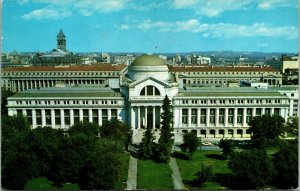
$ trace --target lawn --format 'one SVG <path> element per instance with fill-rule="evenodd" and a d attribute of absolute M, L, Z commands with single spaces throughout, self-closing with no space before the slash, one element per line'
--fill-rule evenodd
<path fill-rule="evenodd" d="M 77 184 L 73 184 L 69 183 L 63 184 L 63 187 L 59 187 L 53 183 L 54 182 L 48 180 L 48 179 L 44 177 L 40 177 L 38 178 L 33 179 L 29 181 L 28 181 L 24 188 L 24 190 L 80 190 L 79 186 Z"/>
<path fill-rule="evenodd" d="M 173 183 L 171 175 L 172 173 L 171 169 L 170 169 L 168 164 L 158 163 L 148 160 L 144 161 L 142 160 L 138 160 L 137 185 L 137 189 L 156 189 L 156 190 L 160 189 L 164 189 L 173 190 Z"/>
<path fill-rule="evenodd" d="M 220 157 L 220 151 L 198 151 L 193 154 L 192 159 L 193 160 L 186 160 L 176 159 L 181 175 L 183 181 L 191 180 L 195 178 L 194 175 L 196 173 L 201 169 L 201 165 L 203 164 L 209 166 L 211 166 L 213 175 L 214 174 L 218 173 L 222 174 L 229 173 L 232 171 L 227 167 L 228 161 L 229 160 L 221 160 Z M 216 182 L 211 181 L 209 182 L 208 182 L 206 187 L 202 189 L 225 189 L 225 188 L 221 186 Z M 189 185 L 185 184 L 186 188 L 191 188 Z M 193 188 L 196 189 L 200 189 L 198 188 Z"/>
<path fill-rule="evenodd" d="M 126 183 L 128 175 L 129 159 L 130 158 L 129 154 L 125 153 L 118 153 L 122 168 L 119 170 L 121 170 L 120 173 L 120 177 L 118 181 L 115 185 L 114 190 L 124 190 L 126 187 Z"/>

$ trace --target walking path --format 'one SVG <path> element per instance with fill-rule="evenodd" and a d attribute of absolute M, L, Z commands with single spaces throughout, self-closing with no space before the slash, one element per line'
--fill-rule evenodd
<path fill-rule="evenodd" d="M 172 174 L 173 183 L 175 191 L 176 190 L 184 190 L 185 188 L 183 183 L 182 180 L 179 170 L 178 166 L 177 165 L 176 159 L 175 159 L 171 157 L 170 160 L 169 165 L 173 173 Z"/>
<path fill-rule="evenodd" d="M 128 173 L 127 184 L 126 190 L 136 190 L 137 184 L 137 159 L 131 156 L 130 157 Z"/>

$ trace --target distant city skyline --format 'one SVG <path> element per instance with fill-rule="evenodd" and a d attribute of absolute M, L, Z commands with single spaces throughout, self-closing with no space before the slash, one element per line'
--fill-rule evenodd
<path fill-rule="evenodd" d="M 298 0 L 168 0 L 100 0 L 15 0 L 2 0 L 2 52 L 11 52 L 15 50 L 21 52 L 49 51 L 56 47 L 56 36 L 61 28 L 66 36 L 67 44 L 67 50 L 74 52 L 122 52 L 165 53 L 211 51 L 280 52 L 298 53 Z"/>

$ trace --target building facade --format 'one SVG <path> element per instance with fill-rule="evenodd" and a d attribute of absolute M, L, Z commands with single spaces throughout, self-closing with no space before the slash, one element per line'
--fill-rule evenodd
<path fill-rule="evenodd" d="M 67 128 L 79 121 L 87 121 L 96 123 L 100 125 L 105 121 L 115 118 L 119 119 L 127 123 L 135 133 L 148 126 L 159 129 L 160 127 L 163 99 L 168 96 L 172 102 L 174 117 L 174 134 L 181 134 L 188 131 L 194 131 L 199 137 L 208 138 L 219 138 L 223 137 L 234 138 L 250 138 L 248 123 L 252 117 L 265 114 L 270 115 L 280 115 L 286 119 L 292 114 L 290 104 L 294 105 L 287 94 L 281 93 L 274 89 L 268 89 L 248 87 L 205 87 L 183 86 L 181 77 L 166 65 L 164 60 L 156 56 L 144 55 L 135 59 L 130 66 L 117 68 L 113 71 L 102 70 L 102 71 L 81 70 L 76 71 L 68 69 L 56 72 L 56 76 L 63 73 L 60 77 L 64 79 L 78 73 L 77 79 L 70 79 L 66 81 L 62 79 L 57 80 L 56 85 L 52 87 L 45 86 L 40 88 L 21 91 L 8 99 L 8 111 L 10 116 L 19 114 L 26 115 L 32 127 L 43 126 L 50 126 L 54 128 Z M 106 85 L 91 82 L 83 84 L 81 80 L 94 80 L 98 73 L 106 74 L 106 78 L 110 79 Z M 86 75 L 91 75 L 91 79 L 85 79 Z M 79 80 L 81 83 L 75 83 L 71 80 Z M 32 77 L 35 77 L 35 73 L 30 72 Z M 19 85 L 16 90 L 23 90 Z M 43 71 L 37 71 L 42 75 Z"/>

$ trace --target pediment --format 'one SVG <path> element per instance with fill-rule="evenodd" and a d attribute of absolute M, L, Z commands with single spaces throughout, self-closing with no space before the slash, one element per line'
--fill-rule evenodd
<path fill-rule="evenodd" d="M 161 85 L 165 87 L 170 87 L 170 84 L 167 83 L 163 81 L 161 81 L 155 78 L 150 76 L 150 77 L 145 78 L 141 80 L 132 82 L 133 83 L 129 84 L 129 87 L 134 87 L 147 81 L 149 81 L 149 80 Z"/>

